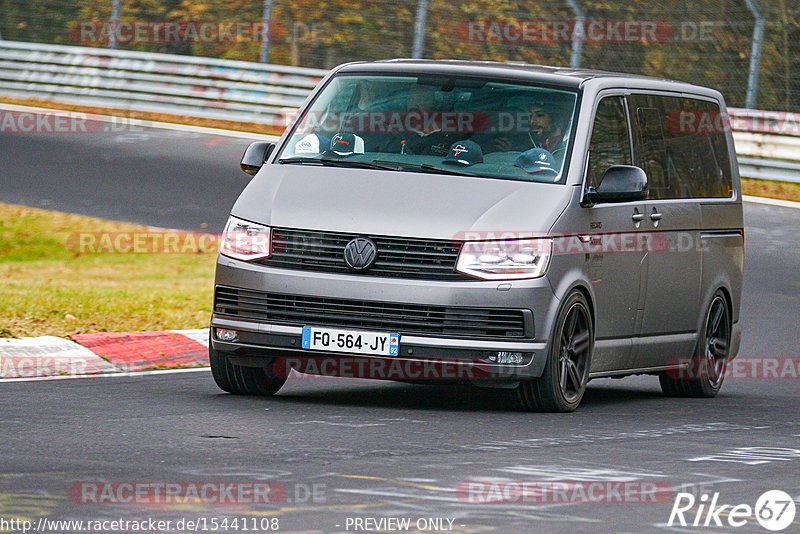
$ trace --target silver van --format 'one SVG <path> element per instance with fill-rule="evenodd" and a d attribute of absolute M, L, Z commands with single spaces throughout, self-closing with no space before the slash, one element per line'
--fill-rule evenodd
<path fill-rule="evenodd" d="M 325 76 L 277 143 L 255 142 L 245 151 L 240 168 L 255 176 L 236 201 L 222 237 L 217 267 L 210 344 L 211 370 L 220 389 L 240 395 L 273 395 L 289 376 L 333 375 L 420 382 L 457 381 L 513 389 L 525 410 L 566 412 L 578 407 L 590 379 L 641 374 L 658 375 L 663 392 L 670 396 L 714 397 L 722 386 L 728 362 L 738 353 L 744 234 L 739 174 L 723 96 L 715 90 L 668 80 L 587 70 L 484 62 L 395 60 L 345 64 Z"/>

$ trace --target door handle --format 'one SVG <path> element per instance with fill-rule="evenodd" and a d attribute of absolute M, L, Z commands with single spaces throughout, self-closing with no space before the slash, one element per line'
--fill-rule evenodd
<path fill-rule="evenodd" d="M 638 213 L 634 213 L 632 216 L 632 220 L 635 222 L 639 222 L 643 221 L 644 218 L 644 214 Z"/>
<path fill-rule="evenodd" d="M 651 213 L 650 217 L 652 221 L 658 221 L 662 219 L 662 213 L 654 211 L 655 212 Z"/>

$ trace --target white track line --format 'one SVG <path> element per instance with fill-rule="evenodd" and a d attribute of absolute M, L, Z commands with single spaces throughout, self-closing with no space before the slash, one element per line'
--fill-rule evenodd
<path fill-rule="evenodd" d="M 280 138 L 278 136 L 206 127 L 154 121 L 117 116 L 117 117 L 87 112 L 56 109 L 0 103 L 0 110 L 13 111 L 26 113 L 51 114 L 58 116 L 72 116 L 76 114 L 86 116 L 86 120 L 118 124 L 122 121 L 129 125 L 205 134 L 275 142 Z"/>
<path fill-rule="evenodd" d="M 136 377 L 152 375 L 185 373 L 206 371 L 210 371 L 210 367 L 199 367 L 197 368 L 183 368 L 177 369 L 155 370 L 104 373 L 81 375 L 68 375 L 52 376 L 32 377 L 16 378 L 0 379 L 0 384 L 12 382 L 29 382 L 34 381 L 57 380 L 85 379 L 100 378 L 111 378 Z"/>
<path fill-rule="evenodd" d="M 798 202 L 760 197 L 743 195 L 743 201 L 762 204 L 791 208 L 800 209 L 800 202 Z"/>

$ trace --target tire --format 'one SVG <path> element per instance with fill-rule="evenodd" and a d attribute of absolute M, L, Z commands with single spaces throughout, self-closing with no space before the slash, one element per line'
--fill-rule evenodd
<path fill-rule="evenodd" d="M 580 291 L 575 290 L 567 296 L 559 311 L 553 331 L 552 341 L 543 373 L 540 378 L 522 382 L 517 388 L 517 396 L 523 408 L 529 411 L 544 412 L 571 412 L 577 408 L 585 393 L 594 344 L 594 331 L 588 302 Z"/>
<path fill-rule="evenodd" d="M 722 291 L 718 290 L 714 295 L 706 311 L 702 329 L 688 370 L 661 372 L 658 377 L 664 395 L 674 397 L 711 398 L 717 395 L 724 380 L 730 350 L 732 326 L 730 309 Z"/>
<path fill-rule="evenodd" d="M 271 374 L 266 367 L 250 367 L 232 364 L 227 354 L 213 349 L 209 347 L 209 357 L 212 375 L 218 387 L 224 391 L 238 395 L 269 396 L 274 395 L 284 384 L 287 379 L 277 377 Z"/>

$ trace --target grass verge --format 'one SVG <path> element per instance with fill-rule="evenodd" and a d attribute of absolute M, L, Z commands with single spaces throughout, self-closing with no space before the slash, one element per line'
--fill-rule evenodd
<path fill-rule="evenodd" d="M 748 195 L 794 201 L 800 202 L 800 184 L 767 180 L 745 178 L 741 178 L 743 194 Z"/>
<path fill-rule="evenodd" d="M 212 242 L 199 247 L 200 239 L 185 239 L 186 234 L 166 234 L 144 226 L 0 203 L 0 337 L 55 335 L 59 336 L 106 331 L 130 331 L 202 328 L 210 323 L 216 250 Z M 167 235 L 178 235 L 179 246 L 163 246 Z M 88 238 L 81 243 L 79 233 Z M 124 238 L 115 242 L 116 236 Z"/>

